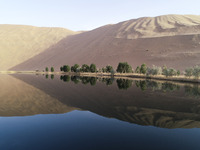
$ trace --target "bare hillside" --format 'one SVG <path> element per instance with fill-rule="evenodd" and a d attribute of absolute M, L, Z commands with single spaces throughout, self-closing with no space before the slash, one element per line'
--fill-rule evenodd
<path fill-rule="evenodd" d="M 49 28 L 28 26 L 16 25 L 0 25 L 0 70 L 6 70 L 29 59 L 34 56 L 42 52 L 51 46 L 55 44 L 63 38 L 69 35 L 75 34 L 75 32 L 66 29 L 60 28 Z"/>
<path fill-rule="evenodd" d="M 149 66 L 154 65 L 152 64 L 161 66 L 165 65 L 183 70 L 187 67 L 200 64 L 200 28 L 199 30 L 200 22 L 200 16 L 184 15 L 168 15 L 152 18 L 141 18 L 120 23 L 113 25 L 104 26 L 91 31 L 68 37 L 62 40 L 57 44 L 51 47 L 45 51 L 25 62 L 11 69 L 12 70 L 34 70 L 38 69 L 43 70 L 47 66 L 53 66 L 58 70 L 61 65 L 66 64 L 72 65 L 77 62 L 81 65 L 85 63 L 89 64 L 94 62 L 97 66 L 102 67 L 108 64 L 113 65 L 115 68 L 120 61 L 126 61 L 131 64 L 134 68 L 138 65 L 145 63 Z"/>

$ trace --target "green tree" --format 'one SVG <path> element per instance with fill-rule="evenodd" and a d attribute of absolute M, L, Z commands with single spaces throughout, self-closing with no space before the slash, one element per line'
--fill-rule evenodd
<path fill-rule="evenodd" d="M 162 69 L 162 74 L 166 76 L 167 78 L 168 76 L 168 70 L 166 66 L 163 66 Z"/>
<path fill-rule="evenodd" d="M 109 65 L 107 65 L 106 68 L 106 72 L 111 72 L 113 69 L 113 67 Z"/>
<path fill-rule="evenodd" d="M 106 68 L 103 67 L 102 70 L 103 74 L 105 72 L 107 72 Z"/>
<path fill-rule="evenodd" d="M 90 72 L 94 73 L 95 72 L 97 71 L 96 66 L 95 64 L 91 64 L 90 67 Z"/>
<path fill-rule="evenodd" d="M 176 76 L 177 75 L 177 71 L 175 69 L 171 68 L 168 70 L 168 76 Z"/>
<path fill-rule="evenodd" d="M 66 65 L 63 66 L 63 71 L 65 72 L 69 72 L 70 70 L 70 66 Z"/>
<path fill-rule="evenodd" d="M 75 65 L 71 67 L 71 71 L 74 72 L 78 72 L 79 70 L 78 71 L 79 65 L 77 64 L 73 64 Z"/>
<path fill-rule="evenodd" d="M 86 64 L 83 64 L 81 68 L 81 71 L 84 72 L 89 72 L 90 71 L 90 67 Z"/>
<path fill-rule="evenodd" d="M 178 76 L 180 76 L 180 70 L 178 70 L 177 73 Z"/>
<path fill-rule="evenodd" d="M 51 67 L 51 72 L 54 72 L 54 67 Z"/>
<path fill-rule="evenodd" d="M 115 71 L 122 73 L 131 73 L 132 71 L 132 67 L 126 62 L 120 62 L 118 65 L 117 70 Z"/>
<path fill-rule="evenodd" d="M 147 70 L 147 68 L 146 64 L 142 64 L 140 69 L 140 73 L 145 74 L 146 74 Z"/>
<path fill-rule="evenodd" d="M 63 71 L 63 67 L 60 67 L 60 71 Z"/>
<path fill-rule="evenodd" d="M 199 78 L 200 76 L 200 66 L 194 66 L 193 69 L 193 76 L 197 78 Z"/>
<path fill-rule="evenodd" d="M 190 77 L 193 75 L 193 70 L 194 70 L 191 66 L 189 69 L 188 67 L 185 71 L 185 76 Z"/>
<path fill-rule="evenodd" d="M 140 73 L 140 67 L 138 65 L 135 71 L 136 73 Z"/>
<path fill-rule="evenodd" d="M 48 67 L 46 67 L 45 70 L 47 73 L 49 71 Z"/>

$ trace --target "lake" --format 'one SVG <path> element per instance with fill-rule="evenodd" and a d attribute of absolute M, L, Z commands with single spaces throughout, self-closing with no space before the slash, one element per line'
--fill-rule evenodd
<path fill-rule="evenodd" d="M 47 150 L 100 150 L 104 149 L 115 150 L 145 150 L 150 149 L 155 150 L 159 149 L 166 150 L 200 150 L 200 86 L 197 84 L 138 79 L 103 78 L 70 76 L 64 75 L 19 74 L 5 75 L 0 75 L 0 150 Z"/>

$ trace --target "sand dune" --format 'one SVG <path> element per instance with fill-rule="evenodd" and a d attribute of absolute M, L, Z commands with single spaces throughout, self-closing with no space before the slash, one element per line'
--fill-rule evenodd
<path fill-rule="evenodd" d="M 109 64 L 116 67 L 119 61 L 126 61 L 132 65 L 135 68 L 145 62 L 149 66 L 155 65 L 173 67 L 183 70 L 187 67 L 200 64 L 199 57 L 200 59 L 200 31 L 199 27 L 200 23 L 200 16 L 168 15 L 170 16 L 163 16 L 152 18 L 142 18 L 128 21 L 112 25 L 107 25 L 88 32 L 85 32 L 81 34 L 75 35 L 65 38 L 58 43 L 40 54 L 21 64 L 10 69 L 13 70 L 35 70 L 37 69 L 42 70 L 47 66 L 54 66 L 58 70 L 64 64 L 72 65 L 76 63 L 82 64 L 87 63 L 87 64 L 94 63 L 99 67 L 102 67 Z"/>
<path fill-rule="evenodd" d="M 143 38 L 156 37 L 169 36 L 182 35 L 195 34 L 199 34 L 200 32 L 200 16 L 190 15 L 163 15 L 165 16 L 151 17 L 146 17 L 132 20 L 124 22 L 118 24 L 119 28 L 116 33 L 116 37 L 119 38 L 125 38 L 130 39 Z"/>
<path fill-rule="evenodd" d="M 30 26 L 14 25 L 0 25 L 0 70 L 5 70 L 23 62 L 49 48 L 50 46 L 55 44 L 63 38 L 69 35 L 75 34 L 75 32 L 66 29 L 60 28 L 42 28 Z"/>

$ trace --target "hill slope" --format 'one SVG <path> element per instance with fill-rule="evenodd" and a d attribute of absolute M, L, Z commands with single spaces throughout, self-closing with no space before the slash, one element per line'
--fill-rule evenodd
<path fill-rule="evenodd" d="M 110 64 L 116 67 L 119 61 L 126 61 L 131 64 L 134 68 L 138 65 L 145 63 L 150 66 L 153 64 L 161 66 L 166 65 L 170 67 L 174 67 L 182 70 L 189 66 L 197 65 L 200 64 L 199 60 L 200 56 L 200 16 L 184 15 L 167 15 L 153 18 L 141 18 L 119 23 L 117 24 L 104 26 L 91 31 L 65 38 L 55 45 L 31 59 L 11 69 L 12 70 L 27 70 L 44 69 L 45 66 L 53 66 L 58 70 L 61 65 L 66 64 L 72 65 L 76 63 L 82 64 L 87 63 L 87 64 L 94 63 L 101 67 Z"/>
<path fill-rule="evenodd" d="M 63 38 L 69 35 L 75 34 L 75 32 L 66 29 L 60 28 L 48 28 L 28 26 L 16 25 L 0 25 L 0 70 L 6 70 L 29 59 L 34 56 L 42 52 L 48 48 L 52 45 L 55 44 Z"/>

